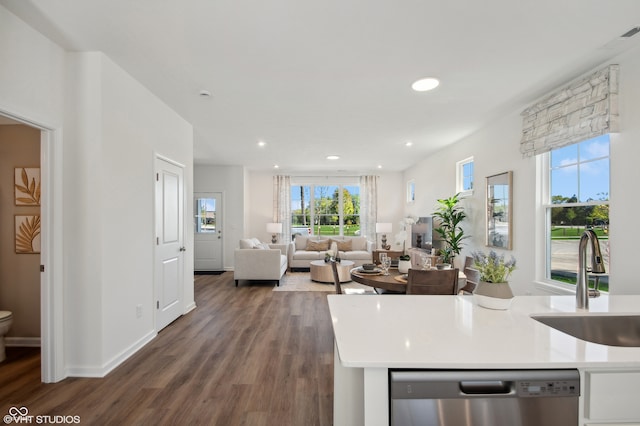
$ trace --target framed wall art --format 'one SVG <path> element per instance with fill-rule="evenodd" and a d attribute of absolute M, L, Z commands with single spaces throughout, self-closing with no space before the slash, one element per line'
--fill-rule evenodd
<path fill-rule="evenodd" d="M 508 171 L 503 173 L 487 177 L 486 180 L 486 187 L 487 201 L 486 206 L 487 210 L 486 223 L 487 229 L 486 236 L 487 234 L 486 246 L 508 249 L 512 249 L 512 203 L 513 199 L 512 190 L 512 172 Z"/>
<path fill-rule="evenodd" d="M 41 249 L 41 219 L 40 215 L 15 215 L 15 252 L 18 254 L 29 254 L 40 253 Z"/>
<path fill-rule="evenodd" d="M 40 172 L 40 168 L 15 168 L 14 190 L 15 196 L 15 205 L 20 206 L 39 206 L 40 204 L 41 187 Z"/>

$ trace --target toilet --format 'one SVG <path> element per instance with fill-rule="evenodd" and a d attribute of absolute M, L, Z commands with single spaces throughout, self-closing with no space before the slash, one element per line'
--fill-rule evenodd
<path fill-rule="evenodd" d="M 0 362 L 4 361 L 6 356 L 5 353 L 5 346 L 4 337 L 8 332 L 12 324 L 12 312 L 8 311 L 0 311 Z"/>

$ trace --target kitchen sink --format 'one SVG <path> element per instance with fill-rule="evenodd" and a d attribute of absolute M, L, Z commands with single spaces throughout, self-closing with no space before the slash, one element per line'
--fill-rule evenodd
<path fill-rule="evenodd" d="M 530 316 L 535 320 L 555 329 L 585 341 L 611 346 L 636 347 L 640 347 L 640 314 L 618 314 L 560 315 L 549 315 L 541 314 Z"/>

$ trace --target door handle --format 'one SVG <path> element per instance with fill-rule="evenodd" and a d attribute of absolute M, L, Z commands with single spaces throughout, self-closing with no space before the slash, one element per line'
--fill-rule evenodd
<path fill-rule="evenodd" d="M 181 252 L 185 252 L 186 250 L 187 249 L 183 246 L 184 247 L 180 247 L 179 250 Z"/>

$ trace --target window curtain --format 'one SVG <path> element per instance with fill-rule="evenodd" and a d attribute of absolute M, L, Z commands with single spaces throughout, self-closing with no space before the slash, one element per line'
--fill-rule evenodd
<path fill-rule="evenodd" d="M 288 244 L 291 240 L 291 181 L 290 176 L 276 175 L 273 179 L 274 186 L 273 193 L 273 222 L 282 223 L 282 233 L 280 237 L 280 243 Z"/>
<path fill-rule="evenodd" d="M 363 236 L 369 241 L 376 242 L 376 233 L 375 233 L 377 218 L 377 205 L 378 183 L 378 176 L 360 176 L 360 191 L 361 195 L 360 206 L 360 214 L 361 236 Z"/>
<path fill-rule="evenodd" d="M 523 157 L 529 157 L 561 147 L 596 137 L 604 134 L 618 131 L 618 83 L 619 65 L 609 65 L 585 77 L 577 80 L 565 87 L 555 91 L 539 102 L 522 112 L 523 126 L 520 148 Z"/>

